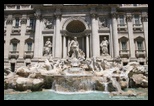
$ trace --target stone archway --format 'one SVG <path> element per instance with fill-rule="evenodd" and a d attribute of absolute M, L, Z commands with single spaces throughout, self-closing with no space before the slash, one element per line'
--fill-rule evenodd
<path fill-rule="evenodd" d="M 85 27 L 87 31 L 89 28 L 87 24 L 83 18 L 81 17 L 71 17 L 67 19 L 64 23 L 62 27 L 62 30 L 66 30 L 66 28 L 70 22 L 75 21 L 80 21 Z"/>
<path fill-rule="evenodd" d="M 69 23 L 68 24 L 66 27 L 66 29 L 68 32 L 75 33 L 79 33 L 83 32 L 86 28 L 85 26 L 81 21 L 77 20 L 73 20 Z"/>
<path fill-rule="evenodd" d="M 90 38 L 86 38 L 87 35 L 86 34 L 88 29 L 89 29 L 87 24 L 84 20 L 83 18 L 79 17 L 72 17 L 68 19 L 64 22 L 64 23 L 62 27 L 63 31 L 62 29 L 63 33 L 62 34 L 63 36 L 63 49 L 67 49 L 62 51 L 66 53 L 63 53 L 63 58 L 67 56 L 65 56 L 70 50 L 70 46 L 69 44 L 72 39 L 73 41 L 74 36 L 75 38 L 76 36 L 79 43 L 79 47 L 85 54 L 86 55 L 88 53 L 88 58 L 89 56 L 89 52 L 87 52 L 87 48 L 86 50 L 87 44 L 89 45 L 89 39 Z M 64 46 L 65 44 L 66 46 L 65 48 Z M 64 40 L 65 38 L 65 42 Z M 86 40 L 88 39 L 88 41 Z M 89 48 L 89 46 L 87 47 Z"/>

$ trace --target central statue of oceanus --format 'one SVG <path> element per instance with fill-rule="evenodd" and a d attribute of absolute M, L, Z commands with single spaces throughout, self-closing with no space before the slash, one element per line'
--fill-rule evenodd
<path fill-rule="evenodd" d="M 70 50 L 68 55 L 70 56 L 68 57 L 80 59 L 84 59 L 85 57 L 85 53 L 79 48 L 79 44 L 77 40 L 77 37 L 74 37 L 74 40 L 71 41 L 69 45 L 70 45 Z"/>

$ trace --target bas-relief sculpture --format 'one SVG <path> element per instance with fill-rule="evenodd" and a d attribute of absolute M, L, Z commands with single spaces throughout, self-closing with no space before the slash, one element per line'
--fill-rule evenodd
<path fill-rule="evenodd" d="M 52 29 L 53 28 L 53 24 L 51 19 L 46 19 L 45 22 L 45 29 Z"/>
<path fill-rule="evenodd" d="M 107 19 L 105 18 L 100 18 L 99 21 L 100 19 L 99 23 L 99 27 L 100 29 L 103 28 L 107 27 Z"/>
<path fill-rule="evenodd" d="M 52 44 L 50 40 L 50 39 L 49 37 L 44 46 L 44 50 L 43 53 L 44 51 L 43 55 L 46 56 L 51 56 L 52 52 L 51 50 L 52 46 Z"/>

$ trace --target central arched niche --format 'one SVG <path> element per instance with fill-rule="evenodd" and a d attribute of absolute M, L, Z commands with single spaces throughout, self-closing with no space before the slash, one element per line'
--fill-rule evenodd
<path fill-rule="evenodd" d="M 66 28 L 67 31 L 73 33 L 78 33 L 82 32 L 86 29 L 85 25 L 80 21 L 78 20 L 74 20 L 69 23 L 68 24 Z"/>

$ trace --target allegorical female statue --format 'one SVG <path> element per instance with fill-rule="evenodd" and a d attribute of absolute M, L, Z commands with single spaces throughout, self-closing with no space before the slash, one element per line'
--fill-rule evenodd
<path fill-rule="evenodd" d="M 44 55 L 49 56 L 47 55 L 51 54 L 51 50 L 52 44 L 50 40 L 50 39 L 49 37 L 45 44 L 44 49 Z"/>
<path fill-rule="evenodd" d="M 109 42 L 105 39 L 107 38 L 105 36 L 104 39 L 101 43 L 100 46 L 101 47 L 102 55 L 107 55 L 108 53 L 108 46 Z"/>

